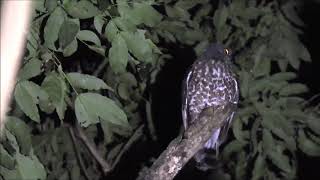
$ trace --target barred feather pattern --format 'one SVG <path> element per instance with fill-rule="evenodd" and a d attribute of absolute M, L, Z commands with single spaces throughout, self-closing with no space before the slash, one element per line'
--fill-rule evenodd
<path fill-rule="evenodd" d="M 189 124 L 195 123 L 201 113 L 205 108 L 212 107 L 218 107 L 225 106 L 231 103 L 236 105 L 238 103 L 239 95 L 238 83 L 234 73 L 232 71 L 230 54 L 227 54 L 223 46 L 219 44 L 212 44 L 199 59 L 195 61 L 188 73 L 183 85 L 183 93 L 182 112 L 184 128 L 187 129 Z M 204 148 L 211 149 L 217 149 L 225 138 L 234 115 L 236 109 L 233 109 L 231 115 L 223 121 L 223 126 L 220 128 L 214 131 L 210 139 L 206 143 Z M 229 106 L 233 108 L 237 106 Z"/>

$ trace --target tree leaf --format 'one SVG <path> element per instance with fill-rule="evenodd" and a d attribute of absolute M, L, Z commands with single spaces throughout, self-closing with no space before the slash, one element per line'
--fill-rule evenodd
<path fill-rule="evenodd" d="M 287 86 L 283 87 L 279 93 L 280 95 L 284 96 L 288 96 L 298 94 L 304 93 L 308 91 L 308 89 L 306 85 L 299 83 L 289 83 Z"/>
<path fill-rule="evenodd" d="M 75 22 L 68 19 L 66 19 L 61 26 L 59 33 L 59 43 L 61 48 L 64 49 L 73 41 L 74 41 L 76 36 L 80 29 L 80 26 L 76 23 Z"/>
<path fill-rule="evenodd" d="M 268 151 L 268 157 L 271 159 L 272 163 L 273 163 L 283 171 L 289 174 L 292 173 L 293 169 L 290 164 L 290 160 L 289 160 L 288 156 L 287 156 L 283 153 L 282 146 L 281 148 L 278 144 L 274 149 L 273 151 Z"/>
<path fill-rule="evenodd" d="M 79 1 L 70 1 L 70 2 L 65 4 L 65 8 L 68 13 L 69 14 L 74 17 L 77 18 L 81 19 L 85 19 L 93 17 L 100 13 L 99 9 L 90 2 L 91 1 L 85 0 L 81 0 Z"/>
<path fill-rule="evenodd" d="M 33 58 L 27 62 L 22 68 L 19 72 L 18 79 L 18 81 L 27 80 L 40 74 L 41 74 L 41 69 L 42 63 L 39 59 L 35 58 Z"/>
<path fill-rule="evenodd" d="M 18 153 L 15 156 L 17 164 L 17 169 L 23 180 L 36 179 L 45 180 L 47 176 L 44 166 L 41 164 L 37 157 L 33 155 L 33 156 L 30 157 L 22 155 Z"/>
<path fill-rule="evenodd" d="M 112 46 L 109 51 L 109 59 L 110 65 L 113 71 L 118 74 L 123 73 L 126 71 L 126 67 L 128 62 L 128 59 L 129 55 L 127 46 L 125 41 L 120 34 L 118 34 L 112 42 Z"/>
<path fill-rule="evenodd" d="M 162 15 L 158 12 L 150 5 L 147 3 L 133 3 L 131 7 L 129 6 L 127 2 L 122 0 L 118 0 L 118 9 L 119 13 L 123 18 L 127 19 L 136 25 L 142 24 L 142 23 L 148 26 L 152 27 L 156 25 L 161 21 L 162 17 Z"/>
<path fill-rule="evenodd" d="M 118 107 L 114 101 L 104 96 L 98 95 L 100 94 L 90 93 L 85 93 L 78 95 L 78 96 L 75 101 L 75 111 L 77 119 L 81 126 L 86 127 L 87 127 L 92 124 L 95 124 L 101 121 L 107 121 L 114 124 L 118 125 L 124 128 L 129 128 L 130 126 L 127 120 L 127 117 L 123 110 Z"/>
<path fill-rule="evenodd" d="M 98 46 L 101 46 L 101 44 L 100 40 L 97 35 L 93 32 L 88 30 L 82 30 L 78 32 L 77 37 L 79 40 L 84 41 L 88 41 L 93 43 Z"/>
<path fill-rule="evenodd" d="M 31 134 L 31 130 L 24 121 L 18 118 L 11 116 L 7 116 L 6 118 L 6 122 L 5 126 L 8 131 L 9 131 L 15 136 L 20 148 L 20 152 L 26 155 L 29 155 L 32 147 Z"/>
<path fill-rule="evenodd" d="M 107 25 L 105 29 L 105 34 L 104 32 L 105 37 L 110 41 L 108 42 L 112 42 L 115 37 L 119 31 L 115 24 L 113 20 L 110 20 Z"/>
<path fill-rule="evenodd" d="M 306 118 L 306 119 L 308 127 L 314 132 L 319 135 L 320 135 L 320 119 L 314 116 L 310 115 Z"/>
<path fill-rule="evenodd" d="M 241 142 L 246 143 L 247 140 L 245 139 L 248 138 L 245 134 L 245 130 L 241 129 L 243 128 L 242 122 L 240 118 L 236 118 L 232 124 L 232 129 L 233 133 L 237 140 Z"/>
<path fill-rule="evenodd" d="M 298 139 L 299 149 L 301 150 L 306 154 L 310 156 L 319 156 L 320 154 L 320 144 L 317 144 L 306 137 L 305 132 L 304 134 L 303 130 L 299 130 L 299 134 Z"/>
<path fill-rule="evenodd" d="M 20 152 L 20 148 L 17 142 L 16 138 L 11 132 L 6 129 L 4 129 L 4 132 L 6 139 L 9 143 L 9 144 L 14 152 L 14 149 L 16 153 L 19 153 Z"/>
<path fill-rule="evenodd" d="M 130 52 L 140 61 L 149 63 L 152 62 L 152 49 L 150 45 L 146 39 L 144 33 L 146 31 L 140 30 L 138 30 L 138 31 L 134 33 L 126 32 L 124 31 L 120 33 L 123 38 L 125 41 Z"/>
<path fill-rule="evenodd" d="M 228 15 L 228 10 L 224 5 L 223 7 L 217 10 L 216 11 L 213 18 L 213 23 L 217 29 L 223 28 L 221 27 L 224 26 L 226 22 Z"/>
<path fill-rule="evenodd" d="M 264 54 L 266 50 L 266 46 L 265 45 L 261 45 L 257 50 L 255 53 L 254 57 L 254 61 L 255 63 L 253 69 L 253 73 L 254 77 L 258 77 L 266 75 L 269 75 L 271 68 L 271 63 L 269 59 L 264 58 Z"/>
<path fill-rule="evenodd" d="M 245 145 L 246 144 L 244 144 L 241 142 L 237 140 L 235 140 L 231 141 L 231 142 L 227 144 L 222 153 L 222 154 L 224 158 L 225 159 L 229 159 L 231 155 L 232 154 L 237 152 L 242 151 L 242 150 Z"/>
<path fill-rule="evenodd" d="M 76 52 L 78 47 L 78 43 L 76 39 L 74 39 L 70 44 L 63 49 L 63 55 L 64 57 L 68 57 L 75 53 Z"/>
<path fill-rule="evenodd" d="M 66 15 L 64 11 L 61 7 L 57 7 L 51 14 L 48 19 L 44 28 L 44 37 L 45 45 L 49 48 L 53 50 L 57 50 L 55 46 L 55 41 L 58 40 L 59 34 L 60 29 L 66 17 Z"/>
<path fill-rule="evenodd" d="M 117 18 L 113 18 L 112 20 L 116 25 L 118 27 L 122 30 L 124 31 L 128 31 L 133 32 L 137 30 L 137 29 L 136 25 L 135 25 L 127 19 L 126 19 L 122 17 L 115 17 Z"/>
<path fill-rule="evenodd" d="M 292 72 L 278 72 L 280 73 L 273 74 L 270 78 L 270 80 L 275 81 L 287 81 L 295 79 L 297 77 L 296 73 Z"/>
<path fill-rule="evenodd" d="M 37 98 L 33 96 L 33 92 L 34 93 L 30 87 L 30 85 L 32 82 L 27 81 L 18 82 L 15 88 L 14 95 L 14 96 L 17 103 L 23 112 L 31 119 L 36 122 L 40 122 L 40 118 L 37 106 L 36 105 L 38 102 Z"/>
<path fill-rule="evenodd" d="M 58 5 L 57 0 L 45 0 L 45 3 L 44 4 L 46 9 L 50 12 L 54 10 L 57 6 Z"/>
<path fill-rule="evenodd" d="M 9 169 L 13 169 L 15 165 L 15 160 L 2 145 L 1 143 L 0 146 L 0 166 L 3 166 Z M 2 175 L 3 175 L 1 170 L 0 173 Z"/>
<path fill-rule="evenodd" d="M 107 89 L 113 91 L 113 89 L 109 86 L 102 80 L 94 76 L 74 72 L 72 73 L 68 73 L 67 76 L 73 86 L 79 88 L 91 90 Z"/>
<path fill-rule="evenodd" d="M 95 16 L 94 19 L 94 25 L 95 29 L 99 32 L 100 35 L 102 33 L 102 29 L 105 21 L 104 22 L 103 16 L 97 15 L 99 16 Z"/>
<path fill-rule="evenodd" d="M 264 157 L 260 155 L 258 155 L 255 161 L 254 166 L 252 173 L 252 180 L 258 180 L 262 177 L 264 176 L 265 172 L 265 167 L 266 165 Z"/>
<path fill-rule="evenodd" d="M 105 48 L 101 46 L 93 45 L 88 45 L 88 48 L 97 53 L 100 54 L 100 55 L 105 57 Z"/>
<path fill-rule="evenodd" d="M 166 12 L 169 17 L 181 20 L 190 20 L 190 16 L 191 16 L 189 12 L 188 13 L 187 9 L 182 8 L 176 5 L 172 6 L 166 5 L 165 8 Z"/>
<path fill-rule="evenodd" d="M 11 170 L 4 167 L 0 166 L 0 173 L 2 177 L 6 180 L 13 180 L 22 179 L 21 175 L 19 173 L 16 169 Z"/>
<path fill-rule="evenodd" d="M 67 107 L 66 103 L 64 99 L 68 90 L 64 80 L 56 73 L 52 73 L 48 75 L 47 76 L 42 83 L 41 87 L 46 91 L 49 96 L 49 98 L 53 104 L 57 112 L 60 119 L 61 120 L 65 119 L 64 118 L 64 114 Z"/>

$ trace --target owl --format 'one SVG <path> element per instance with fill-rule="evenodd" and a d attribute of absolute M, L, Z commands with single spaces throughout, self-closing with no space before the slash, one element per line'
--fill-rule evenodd
<path fill-rule="evenodd" d="M 214 130 L 209 140 L 205 144 L 202 150 L 201 150 L 195 155 L 195 159 L 199 164 L 204 158 L 203 150 L 210 149 L 214 149 L 217 151 L 219 146 L 224 140 L 227 133 L 236 110 L 239 97 L 239 92 L 237 80 L 234 73 L 232 71 L 231 55 L 230 50 L 226 49 L 220 44 L 215 43 L 210 45 L 200 57 L 194 62 L 187 75 L 183 83 L 182 102 L 182 109 L 183 125 L 186 130 L 190 124 L 197 123 L 200 114 L 203 110 L 209 107 L 215 108 L 216 107 L 227 106 L 232 108 L 231 113 L 227 118 L 223 120 L 223 125 L 219 128 Z"/>

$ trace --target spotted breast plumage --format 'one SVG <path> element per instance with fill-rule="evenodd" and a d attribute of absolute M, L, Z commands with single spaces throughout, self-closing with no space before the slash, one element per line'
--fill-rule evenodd
<path fill-rule="evenodd" d="M 203 148 L 212 149 L 216 149 L 223 141 L 226 135 L 235 112 L 239 97 L 239 93 L 237 81 L 235 75 L 232 71 L 231 53 L 220 44 L 211 44 L 205 51 L 201 57 L 194 62 L 185 79 L 183 86 L 183 99 L 182 112 L 184 128 L 187 129 L 189 125 L 196 122 L 200 114 L 205 108 L 212 107 L 220 107 L 222 106 L 235 107 L 232 111 L 231 115 L 227 117 L 227 119 L 223 120 L 223 127 L 214 130 L 212 135 Z M 195 156 L 197 161 L 201 161 L 201 158 L 196 158 L 200 156 Z M 234 106 L 229 106 L 231 104 Z"/>

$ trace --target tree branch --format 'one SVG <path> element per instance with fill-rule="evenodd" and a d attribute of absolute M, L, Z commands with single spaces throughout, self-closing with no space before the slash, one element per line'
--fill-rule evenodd
<path fill-rule="evenodd" d="M 172 141 L 167 148 L 159 157 L 154 163 L 150 169 L 143 173 L 141 173 L 137 180 L 172 180 L 175 176 L 190 159 L 201 149 L 211 136 L 213 131 L 214 130 L 221 127 L 224 120 L 232 113 L 231 110 L 232 108 L 228 104 L 224 106 L 214 107 L 210 107 L 206 109 L 200 114 L 199 119 L 188 128 L 185 132 L 183 137 L 179 136 Z"/>
<path fill-rule="evenodd" d="M 77 138 L 75 136 L 74 129 L 72 127 L 68 127 L 69 133 L 71 137 L 73 144 L 77 159 L 79 163 L 79 165 L 84 175 L 87 180 L 90 180 L 90 178 L 86 170 L 85 166 L 83 162 L 82 157 L 78 149 L 79 148 L 78 145 Z"/>
<path fill-rule="evenodd" d="M 78 124 L 76 122 L 75 127 L 75 129 L 77 133 L 76 133 L 82 141 L 85 144 L 89 151 L 96 160 L 100 165 L 102 169 L 104 174 L 106 175 L 107 173 L 111 171 L 111 165 L 105 161 L 105 160 L 100 154 L 95 147 L 90 141 L 85 134 Z"/>

